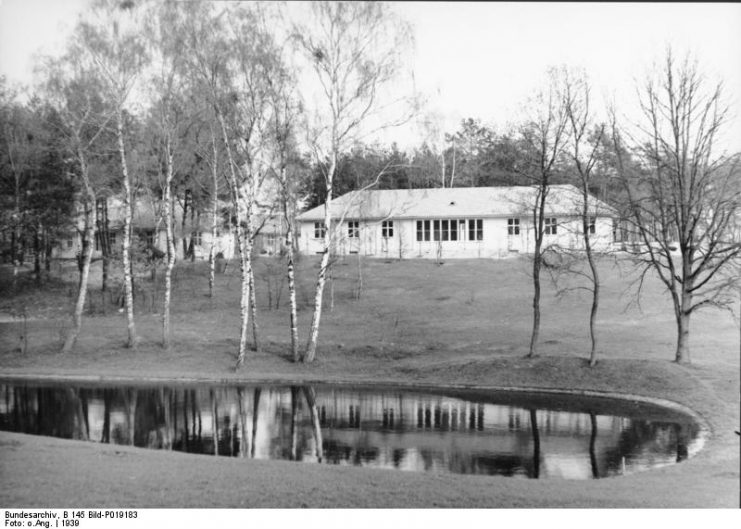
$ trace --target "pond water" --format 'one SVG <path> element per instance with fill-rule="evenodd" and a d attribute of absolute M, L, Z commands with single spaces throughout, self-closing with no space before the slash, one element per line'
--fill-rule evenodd
<path fill-rule="evenodd" d="M 529 478 L 594 479 L 621 475 L 679 462 L 695 454 L 702 446 L 701 428 L 688 416 L 651 405 L 607 399 L 498 392 L 423 392 L 400 388 L 362 388 L 324 385 L 316 386 L 243 385 L 239 386 L 124 386 L 0 383 L 0 430 L 90 441 L 231 457 L 290 460 L 406 470 L 495 475 Z"/>

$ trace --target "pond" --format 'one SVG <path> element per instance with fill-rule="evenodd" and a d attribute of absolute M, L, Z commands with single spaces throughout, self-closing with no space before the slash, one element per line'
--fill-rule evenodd
<path fill-rule="evenodd" d="M 289 460 L 405 470 L 555 479 L 592 479 L 616 476 L 680 462 L 702 449 L 702 429 L 688 416 L 662 407 L 629 401 L 532 393 L 451 390 L 438 392 L 389 387 L 244 385 L 235 386 L 173 385 L 169 386 L 26 383 L 0 383 L 0 430 L 64 438 L 230 457 Z"/>

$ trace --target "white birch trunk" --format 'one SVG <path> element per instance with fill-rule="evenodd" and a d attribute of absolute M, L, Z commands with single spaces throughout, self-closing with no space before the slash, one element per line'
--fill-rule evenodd
<path fill-rule="evenodd" d="M 296 294 L 294 265 L 293 224 L 290 214 L 288 203 L 287 183 L 284 167 L 281 172 L 281 181 L 283 188 L 283 203 L 284 215 L 287 225 L 286 237 L 287 259 L 287 273 L 290 313 L 290 327 L 292 358 L 294 362 L 298 362 L 300 358 L 298 346 L 298 324 Z"/>
<path fill-rule="evenodd" d="M 132 195 L 125 153 L 125 148 L 123 140 L 123 127 L 122 123 L 123 117 L 120 108 L 117 114 L 117 134 L 119 154 L 122 167 L 124 194 L 124 217 L 123 250 L 123 264 L 125 299 L 128 335 L 127 347 L 136 348 L 138 341 L 135 327 L 133 301 L 133 285 L 131 269 L 131 236 L 132 214 Z"/>
<path fill-rule="evenodd" d="M 173 157 L 168 138 L 167 147 L 168 161 L 164 199 L 166 232 L 167 256 L 167 263 L 165 273 L 165 288 L 163 318 L 163 346 L 169 349 L 171 337 L 170 309 L 171 305 L 172 277 L 172 272 L 175 262 L 175 250 L 173 227 L 172 197 L 173 161 Z"/>
<path fill-rule="evenodd" d="M 217 159 L 218 153 L 215 136 L 212 129 L 211 133 L 212 135 L 213 154 L 212 165 L 212 195 L 211 228 L 211 242 L 209 254 L 209 297 L 213 299 L 215 280 L 215 249 L 217 234 L 218 204 L 218 170 Z"/>
<path fill-rule="evenodd" d="M 257 313 L 256 300 L 255 285 L 253 269 L 251 265 L 251 258 L 250 260 L 250 265 L 248 268 L 248 279 L 250 295 L 250 309 L 252 321 L 252 325 L 254 345 L 254 349 L 256 352 L 260 352 L 259 330 L 257 320 Z"/>
<path fill-rule="evenodd" d="M 327 196 L 325 204 L 323 248 L 323 252 L 318 273 L 315 293 L 314 310 L 310 330 L 310 335 L 303 358 L 303 361 L 307 363 L 313 362 L 315 358 L 322 310 L 323 291 L 325 286 L 327 273 L 329 265 L 331 237 L 331 212 L 332 190 L 332 181 L 336 167 L 336 155 L 333 151 L 333 156 L 331 162 L 327 178 Z"/>
<path fill-rule="evenodd" d="M 94 229 L 92 217 L 92 206 L 88 205 L 92 202 L 93 206 L 95 202 L 95 197 L 87 177 L 87 166 L 83 157 L 80 161 L 83 178 L 87 196 L 85 207 L 85 238 L 88 242 L 87 247 L 83 256 L 83 267 L 79 285 L 78 295 L 73 315 L 73 325 L 67 334 L 62 349 L 62 353 L 68 353 L 72 351 L 79 335 L 82 323 L 82 315 L 84 308 L 88 287 L 90 266 L 92 260 Z"/>
<path fill-rule="evenodd" d="M 240 257 L 241 285 L 240 307 L 241 319 L 239 348 L 236 366 L 237 370 L 244 362 L 246 357 L 247 337 L 249 322 L 249 309 L 250 289 L 249 278 L 251 274 L 251 247 L 250 238 L 245 235 L 241 222 L 244 217 L 250 228 L 249 212 L 245 216 L 242 211 L 243 196 L 235 170 L 235 162 L 232 155 L 225 123 L 223 115 L 217 111 L 229 162 L 230 172 L 229 184 L 231 188 L 233 204 L 237 215 L 236 234 Z"/>
<path fill-rule="evenodd" d="M 239 368 L 245 361 L 247 349 L 247 341 L 249 321 L 249 301 L 250 297 L 249 278 L 251 264 L 246 256 L 248 252 L 246 246 L 245 236 L 241 224 L 241 207 L 237 198 L 235 206 L 237 210 L 237 225 L 235 230 L 237 239 L 240 259 L 241 285 L 240 308 L 241 321 L 240 330 L 240 337 L 238 355 L 236 367 Z"/>

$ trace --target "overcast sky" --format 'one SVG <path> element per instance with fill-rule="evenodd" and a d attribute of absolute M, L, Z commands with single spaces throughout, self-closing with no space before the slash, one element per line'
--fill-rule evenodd
<path fill-rule="evenodd" d="M 503 130 L 528 96 L 539 85 L 548 66 L 563 64 L 584 67 L 592 80 L 596 98 L 614 97 L 628 105 L 634 93 L 634 79 L 642 77 L 653 61 L 660 59 L 668 43 L 678 52 L 692 50 L 707 75 L 725 80 L 727 96 L 735 114 L 741 114 L 741 4 L 676 3 L 561 4 L 460 2 L 397 2 L 393 7 L 412 24 L 416 41 L 413 62 L 416 85 L 429 102 L 428 110 L 440 115 L 447 130 L 453 130 L 463 117 L 476 117 Z M 0 72 L 15 82 L 31 83 L 33 53 L 40 50 L 50 54 L 60 49 L 78 14 L 90 0 L 0 0 Z M 403 145 L 420 132 L 409 128 L 388 133 L 387 140 L 399 140 Z M 741 139 L 741 119 L 735 119 L 728 133 Z"/>

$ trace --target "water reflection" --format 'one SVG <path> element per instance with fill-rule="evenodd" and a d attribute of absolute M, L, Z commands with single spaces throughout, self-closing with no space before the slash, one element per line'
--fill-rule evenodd
<path fill-rule="evenodd" d="M 378 391 L 305 386 L 177 387 L 54 387 L 0 384 L 0 429 L 65 438 L 223 456 L 263 459 L 280 459 L 412 470 L 543 478 L 591 479 L 613 476 L 682 461 L 700 449 L 699 429 L 691 420 L 675 414 L 666 419 L 659 411 L 629 408 L 613 411 L 603 402 L 581 400 L 554 405 L 544 398 L 491 398 L 422 394 L 401 390 Z"/>

